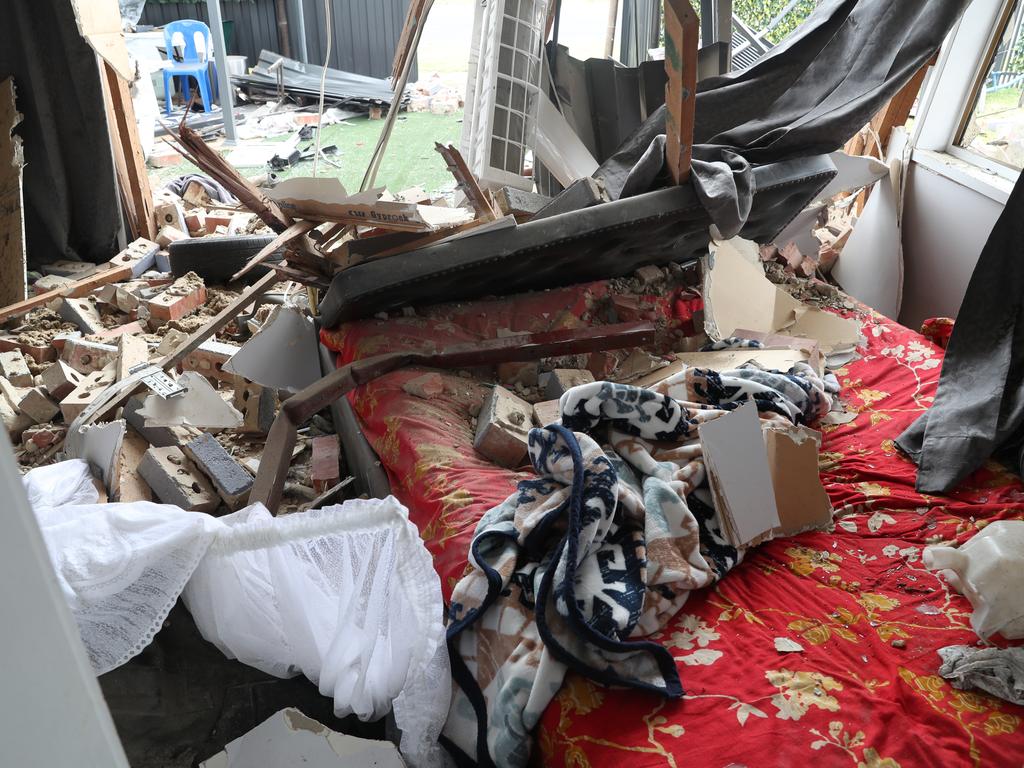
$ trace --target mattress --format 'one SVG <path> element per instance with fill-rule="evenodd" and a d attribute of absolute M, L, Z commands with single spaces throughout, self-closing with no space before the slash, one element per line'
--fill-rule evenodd
<path fill-rule="evenodd" d="M 1020 765 L 1024 753 L 1024 709 L 980 693 L 957 690 L 937 674 L 940 647 L 978 642 L 969 625 L 971 605 L 921 565 L 921 548 L 938 542 L 963 542 L 994 519 L 1024 519 L 1024 487 L 1018 477 L 990 462 L 948 497 L 926 496 L 914 491 L 915 467 L 895 449 L 894 439 L 932 402 L 941 366 L 942 350 L 924 337 L 859 306 L 866 339 L 859 358 L 838 371 L 842 400 L 855 417 L 847 423 L 822 427 L 821 476 L 836 511 L 834 531 L 809 533 L 762 544 L 712 589 L 694 595 L 657 639 L 673 652 L 686 694 L 676 701 L 626 689 L 610 689 L 571 672 L 537 728 L 534 753 L 537 764 L 584 766 L 791 766 L 809 763 L 860 768 Z M 498 468 L 473 451 L 473 415 L 489 389 L 487 372 L 407 370 L 394 372 L 353 392 L 349 398 L 366 436 L 433 555 L 446 598 L 467 567 L 467 550 L 478 518 L 533 473 Z M 355 322 L 323 334 L 323 342 L 337 352 L 339 364 L 386 351 L 437 347 L 497 335 L 500 329 L 523 332 L 643 317 L 657 319 L 666 339 L 692 334 L 696 305 L 685 291 L 653 296 L 624 281 L 610 281 L 498 300 L 440 306 L 413 316 Z M 792 652 L 777 650 L 777 637 L 791 641 Z"/>

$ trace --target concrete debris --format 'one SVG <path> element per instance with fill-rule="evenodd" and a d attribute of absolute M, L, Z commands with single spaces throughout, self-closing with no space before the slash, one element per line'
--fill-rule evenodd
<path fill-rule="evenodd" d="M 220 505 L 220 498 L 207 479 L 192 463 L 179 447 L 148 448 L 137 470 L 161 502 L 174 505 L 190 511 L 212 512 Z"/>
<path fill-rule="evenodd" d="M 480 410 L 474 442 L 475 451 L 502 467 L 513 468 L 520 467 L 526 458 L 528 446 L 527 435 L 533 424 L 533 406 L 502 387 L 496 385 Z"/>
<path fill-rule="evenodd" d="M 252 485 L 252 477 L 235 461 L 212 435 L 205 433 L 183 446 L 183 451 L 202 472 L 210 479 L 224 503 L 231 511 L 236 511 L 246 504 Z"/>

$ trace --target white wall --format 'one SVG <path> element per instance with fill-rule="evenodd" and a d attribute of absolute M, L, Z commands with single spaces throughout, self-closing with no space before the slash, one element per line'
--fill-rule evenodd
<path fill-rule="evenodd" d="M 0 765 L 21 768 L 128 768 L 128 764 L 77 629 L 57 583 L 42 537 L 24 492 L 6 431 L 0 428 L 0 492 L 6 500 L 0 515 L 0 681 Z"/>
<path fill-rule="evenodd" d="M 903 214 L 904 282 L 903 302 L 899 319 L 902 324 L 917 331 L 925 318 L 937 316 L 956 317 L 976 262 L 990 231 L 1003 207 L 1002 203 L 917 162 L 912 162 L 907 183 Z"/>

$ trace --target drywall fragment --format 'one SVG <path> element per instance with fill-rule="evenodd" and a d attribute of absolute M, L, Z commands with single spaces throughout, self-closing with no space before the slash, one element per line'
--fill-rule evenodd
<path fill-rule="evenodd" d="M 226 749 L 200 764 L 200 768 L 304 768 L 404 768 L 405 764 L 395 746 L 387 741 L 376 741 L 344 735 L 332 730 L 295 709 L 289 708 L 280 711 L 241 737 L 227 744 Z"/>
<path fill-rule="evenodd" d="M 188 426 L 205 429 L 235 428 L 243 424 L 242 414 L 223 400 L 218 393 L 201 374 L 194 372 L 185 372 L 178 377 L 177 383 L 186 390 L 185 394 L 164 399 L 155 394 L 147 395 L 137 414 L 143 418 L 146 427 L 173 426 Z"/>
<path fill-rule="evenodd" d="M 183 451 L 192 461 L 212 482 L 219 496 L 231 511 L 236 511 L 246 504 L 253 482 L 252 477 L 235 461 L 212 435 L 205 433 L 183 446 Z M 315 460 L 315 439 L 314 441 L 314 462 Z"/>
<path fill-rule="evenodd" d="M 747 545 L 781 526 L 772 487 L 772 479 L 756 406 L 749 401 L 739 408 L 700 425 L 698 430 L 716 509 L 721 517 L 725 535 L 734 546 Z"/>
<path fill-rule="evenodd" d="M 139 414 L 144 402 L 144 396 L 139 395 L 130 398 L 124 407 L 123 415 L 128 423 L 146 442 L 155 447 L 167 447 L 183 445 L 201 434 L 198 430 L 192 427 L 175 426 L 171 427 L 161 426 L 147 427 L 143 416 Z"/>
<path fill-rule="evenodd" d="M 832 522 L 833 509 L 820 480 L 818 461 L 820 434 L 806 427 L 763 421 L 761 425 L 767 453 L 776 508 L 780 522 L 775 535 L 790 536 L 804 531 L 825 528 Z"/>
<path fill-rule="evenodd" d="M 759 262 L 753 263 L 744 257 L 741 250 L 747 241 L 733 240 L 711 243 L 710 255 L 704 271 L 705 330 L 712 339 L 719 340 L 733 336 L 736 328 L 746 328 L 767 333 L 775 332 L 795 321 L 797 310 L 804 306 L 771 283 L 765 276 Z"/>
<path fill-rule="evenodd" d="M 65 446 L 69 457 L 82 459 L 98 469 L 110 499 L 118 497 L 120 478 L 120 457 L 122 445 L 126 430 L 125 420 L 117 420 L 109 423 L 83 426 L 68 433 Z"/>
<path fill-rule="evenodd" d="M 120 381 L 128 377 L 131 368 L 148 361 L 149 355 L 149 347 L 144 339 L 128 334 L 123 334 L 118 339 L 118 355 L 115 372 L 116 381 Z"/>
<path fill-rule="evenodd" d="M 527 436 L 532 426 L 533 409 L 531 405 L 500 386 L 495 386 L 481 408 L 473 447 L 485 457 L 504 467 L 513 468 L 520 466 L 526 457 L 528 445 Z"/>
<path fill-rule="evenodd" d="M 781 653 L 801 653 L 805 650 L 800 644 L 788 638 L 782 637 L 776 637 L 774 640 L 774 646 L 776 650 Z"/>
<path fill-rule="evenodd" d="M 62 319 L 74 324 L 86 335 L 98 334 L 105 329 L 98 309 L 93 301 L 86 298 L 65 298 L 60 305 L 58 312 Z"/>
<path fill-rule="evenodd" d="M 174 505 L 186 510 L 195 511 L 212 512 L 220 505 L 220 499 L 208 481 L 194 466 L 180 448 L 174 447 L 148 449 L 138 467 L 138 471 L 161 502 Z"/>
<path fill-rule="evenodd" d="M 288 306 L 277 306 L 271 312 L 261 330 L 245 343 L 237 353 L 223 366 L 224 370 L 267 387 L 297 392 L 312 384 L 321 378 L 317 335 L 312 318 L 305 315 L 298 309 Z"/>
<path fill-rule="evenodd" d="M 39 387 L 28 388 L 18 405 L 18 410 L 32 419 L 34 423 L 45 423 L 51 421 L 60 410 L 58 404 L 52 399 Z"/>
<path fill-rule="evenodd" d="M 587 369 L 554 369 L 548 378 L 545 389 L 545 396 L 551 400 L 557 400 L 567 391 L 573 387 L 594 382 L 594 375 Z"/>
<path fill-rule="evenodd" d="M 277 396 L 275 390 L 250 382 L 239 376 L 235 376 L 234 384 L 235 390 L 233 401 L 234 407 L 243 414 L 243 424 L 238 428 L 240 432 L 265 434 L 269 432 L 275 417 Z"/>
<path fill-rule="evenodd" d="M 311 474 L 314 490 L 318 493 L 322 493 L 327 489 L 337 484 L 340 480 L 340 447 L 338 435 L 325 435 L 316 437 L 312 441 L 312 459 Z"/>
<path fill-rule="evenodd" d="M 13 386 L 32 386 L 33 378 L 23 354 L 19 349 L 0 353 L 0 375 L 7 379 Z"/>

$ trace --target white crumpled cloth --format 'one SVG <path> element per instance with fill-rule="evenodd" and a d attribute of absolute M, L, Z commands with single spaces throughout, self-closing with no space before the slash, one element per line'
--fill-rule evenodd
<path fill-rule="evenodd" d="M 449 708 L 450 680 L 439 578 L 406 509 L 394 499 L 349 501 L 329 508 L 275 518 L 259 503 L 221 518 L 154 503 L 97 504 L 98 495 L 86 461 L 74 460 L 32 470 L 24 478 L 25 489 L 38 520 L 59 581 L 97 674 L 112 670 L 145 649 L 181 594 L 203 636 L 225 654 L 281 678 L 304 674 L 332 698 L 339 718 L 353 713 L 363 719 L 379 718 L 393 708 L 402 735 L 401 752 L 411 766 L 442 765 L 444 756 L 436 741 Z"/>
<path fill-rule="evenodd" d="M 963 690 L 974 688 L 1015 704 L 1024 705 L 1024 647 L 996 648 L 982 648 L 960 645 L 941 648 L 938 652 L 943 662 L 939 670 L 941 676 L 951 681 L 953 687 Z"/>

